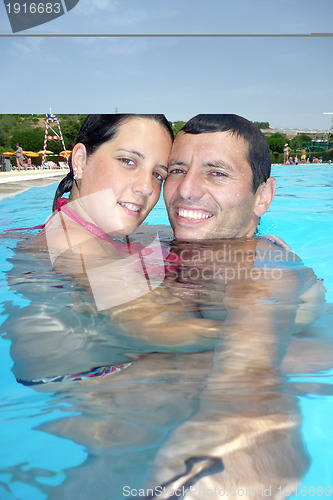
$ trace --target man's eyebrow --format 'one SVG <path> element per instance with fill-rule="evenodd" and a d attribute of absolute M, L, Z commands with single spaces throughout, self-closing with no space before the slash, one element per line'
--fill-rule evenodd
<path fill-rule="evenodd" d="M 140 158 L 144 159 L 146 157 L 141 153 L 137 151 L 133 150 L 121 149 L 123 148 L 116 150 L 116 152 L 121 152 L 130 153 L 135 155 L 139 157 Z"/>
<path fill-rule="evenodd" d="M 229 171 L 234 172 L 235 170 L 233 166 L 223 160 L 214 160 L 212 161 L 208 161 L 203 163 L 203 167 L 224 168 L 223 169 L 231 170 Z"/>
<path fill-rule="evenodd" d="M 168 167 L 177 165 L 180 166 L 184 166 L 187 164 L 183 161 L 175 159 L 171 159 L 168 163 Z"/>

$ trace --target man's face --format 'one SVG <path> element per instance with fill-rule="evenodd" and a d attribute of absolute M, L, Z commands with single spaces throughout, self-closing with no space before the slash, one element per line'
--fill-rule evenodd
<path fill-rule="evenodd" d="M 198 239 L 231 238 L 248 237 L 252 236 L 257 226 L 258 218 L 256 211 L 259 194 L 252 191 L 252 171 L 247 159 L 248 147 L 244 139 L 227 132 L 206 133 L 195 135 L 182 132 L 176 138 L 169 161 L 168 175 L 164 187 L 164 197 L 171 225 L 174 231 L 176 238 L 189 240 Z"/>

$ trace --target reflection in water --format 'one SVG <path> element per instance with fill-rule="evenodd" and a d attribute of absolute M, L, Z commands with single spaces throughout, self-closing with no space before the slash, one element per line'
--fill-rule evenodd
<path fill-rule="evenodd" d="M 107 310 L 98 311 L 86 278 L 52 270 L 46 252 L 17 250 L 9 277 L 10 286 L 32 302 L 20 311 L 8 303 L 5 311 L 10 315 L 3 327 L 10 341 L 14 375 L 25 384 L 33 383 L 31 390 L 52 394 L 53 405 L 60 408 L 62 418 L 39 424 L 38 429 L 83 445 L 89 453 L 85 463 L 66 471 L 66 479 L 56 486 L 40 486 L 50 499 L 97 498 L 118 500 L 137 496 L 151 498 L 204 498 L 217 488 L 237 498 L 252 494 L 261 497 L 266 489 L 271 498 L 283 498 L 298 485 L 307 469 L 309 461 L 301 439 L 299 410 L 296 398 L 288 388 L 288 379 L 281 373 L 281 362 L 288 371 L 288 349 L 292 345 L 296 322 L 300 329 L 315 318 L 323 293 L 312 271 L 302 265 L 298 258 L 267 241 L 253 239 L 188 243 L 174 242 L 162 268 L 154 261 L 156 275 L 165 274 L 164 282 L 146 294 Z M 136 275 L 144 276 L 136 265 L 126 269 L 126 282 L 136 283 Z M 112 275 L 103 278 L 103 292 L 113 288 Z M 25 482 L 33 484 L 41 472 L 31 469 Z M 85 376 L 100 367 L 99 376 Z M 39 383 L 49 377 L 57 377 L 55 382 Z M 64 375 L 75 375 L 76 380 L 67 379 Z M 126 367 L 115 371 L 109 367 Z M 122 285 L 117 275 L 117 288 Z"/>

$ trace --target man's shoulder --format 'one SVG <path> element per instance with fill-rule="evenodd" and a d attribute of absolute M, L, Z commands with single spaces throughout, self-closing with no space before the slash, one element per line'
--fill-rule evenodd
<path fill-rule="evenodd" d="M 257 246 L 255 267 L 265 272 L 265 277 L 274 283 L 274 288 L 282 290 L 285 293 L 290 292 L 294 294 L 301 295 L 317 283 L 317 278 L 312 268 L 306 266 L 300 257 L 290 250 L 288 250 L 265 238 L 259 238 Z"/>
<path fill-rule="evenodd" d="M 266 235 L 268 236 L 256 237 L 257 243 L 256 248 L 257 258 L 258 262 L 262 261 L 267 262 L 271 262 L 277 264 L 281 264 L 286 263 L 290 265 L 293 263 L 297 266 L 303 265 L 301 258 L 296 254 L 292 251 L 288 244 L 281 238 L 274 235 Z"/>

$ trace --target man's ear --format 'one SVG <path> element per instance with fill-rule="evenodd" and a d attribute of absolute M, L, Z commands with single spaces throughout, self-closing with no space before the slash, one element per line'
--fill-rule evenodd
<path fill-rule="evenodd" d="M 72 151 L 72 166 L 74 175 L 79 181 L 82 177 L 82 174 L 84 170 L 86 164 L 87 158 L 86 148 L 84 144 L 80 143 L 79 143 L 74 146 L 74 147 Z"/>
<path fill-rule="evenodd" d="M 261 184 L 258 188 L 256 194 L 256 201 L 255 205 L 254 212 L 258 217 L 262 216 L 268 209 L 272 202 L 275 194 L 276 188 L 276 178 L 270 177 L 266 182 Z"/>

